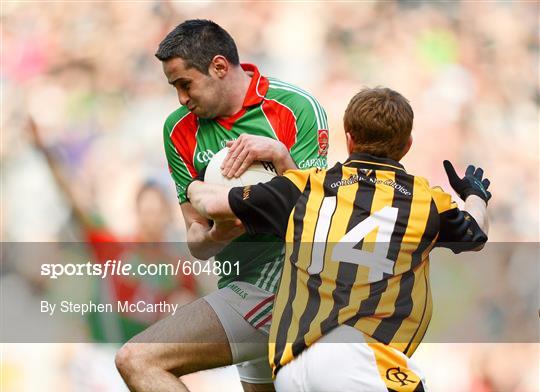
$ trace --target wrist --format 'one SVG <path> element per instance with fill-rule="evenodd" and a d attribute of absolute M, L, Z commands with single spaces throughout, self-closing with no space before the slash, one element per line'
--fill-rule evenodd
<path fill-rule="evenodd" d="M 475 196 L 484 201 L 487 206 L 489 198 L 487 194 L 478 189 L 473 188 L 469 188 L 464 190 L 463 190 L 460 195 L 460 196 L 464 202 L 465 201 L 471 196 Z"/>
<path fill-rule="evenodd" d="M 278 175 L 282 175 L 286 170 L 291 169 L 296 167 L 286 147 L 282 142 L 278 142 L 278 146 L 274 155 L 273 163 L 276 169 Z"/>
<path fill-rule="evenodd" d="M 474 194 L 471 194 L 467 196 L 468 197 L 464 200 L 466 204 L 473 204 L 480 205 L 477 203 L 479 203 L 484 206 L 487 206 L 488 202 L 483 198 L 479 196 Z"/>

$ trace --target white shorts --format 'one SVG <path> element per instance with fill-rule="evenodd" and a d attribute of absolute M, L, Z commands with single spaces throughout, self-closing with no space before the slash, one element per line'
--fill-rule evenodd
<path fill-rule="evenodd" d="M 254 384 L 260 384 L 273 383 L 271 369 L 268 362 L 268 333 L 270 325 L 274 294 L 245 282 L 232 282 L 227 286 L 204 297 L 217 315 L 224 329 L 230 344 L 233 361 L 237 366 L 240 378 L 242 381 Z"/>
<path fill-rule="evenodd" d="M 294 392 L 308 391 L 313 392 L 352 391 L 386 392 L 390 390 L 397 391 L 426 391 L 424 378 L 416 364 L 401 352 L 381 343 L 367 343 L 363 333 L 350 326 L 342 325 L 320 339 L 305 350 L 297 357 L 279 370 L 274 384 L 277 392 L 289 391 Z"/>

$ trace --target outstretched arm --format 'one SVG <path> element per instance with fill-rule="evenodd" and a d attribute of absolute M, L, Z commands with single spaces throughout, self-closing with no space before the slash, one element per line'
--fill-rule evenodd
<path fill-rule="evenodd" d="M 463 178 L 459 177 L 450 161 L 444 160 L 443 164 L 451 186 L 459 195 L 461 199 L 465 202 L 465 210 L 473 217 L 480 228 L 487 236 L 489 228 L 489 224 L 487 212 L 487 205 L 492 195 L 488 190 L 490 183 L 489 179 L 483 177 L 484 172 L 482 168 L 469 165 L 466 170 L 465 174 Z"/>
<path fill-rule="evenodd" d="M 444 166 L 448 176 L 451 186 L 465 202 L 465 207 L 463 211 L 456 207 L 450 208 L 439 214 L 440 222 L 439 240 L 438 240 L 439 246 L 447 247 L 451 249 L 456 253 L 469 250 L 481 250 L 487 240 L 489 225 L 487 213 L 487 204 L 492 194 L 487 190 L 490 183 L 488 179 L 483 179 L 483 170 L 470 165 L 466 171 L 464 177 L 458 176 L 452 164 L 448 161 L 444 161 Z"/>
<path fill-rule="evenodd" d="M 44 156 L 48 166 L 58 187 L 64 195 L 66 200 L 70 206 L 78 223 L 86 229 L 92 228 L 94 225 L 88 213 L 86 212 L 77 198 L 67 179 L 64 174 L 60 164 L 50 151 L 46 147 L 41 137 L 39 128 L 32 117 L 29 117 L 28 124 L 28 130 L 34 145 Z"/>

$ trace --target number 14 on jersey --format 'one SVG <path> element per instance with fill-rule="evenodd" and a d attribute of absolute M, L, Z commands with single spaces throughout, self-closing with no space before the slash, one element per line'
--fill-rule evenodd
<path fill-rule="evenodd" d="M 387 258 L 391 237 L 394 231 L 398 214 L 398 208 L 387 206 L 375 212 L 355 226 L 342 237 L 334 247 L 331 255 L 331 259 L 338 262 L 354 263 L 369 268 L 368 281 L 370 283 L 383 279 L 384 273 L 393 274 L 394 261 Z M 307 273 L 316 274 L 322 272 L 327 244 L 328 232 L 330 228 L 331 220 L 336 208 L 336 196 L 324 197 L 315 231 L 312 260 Z M 377 229 L 373 252 L 354 248 L 359 242 L 376 229 Z"/>

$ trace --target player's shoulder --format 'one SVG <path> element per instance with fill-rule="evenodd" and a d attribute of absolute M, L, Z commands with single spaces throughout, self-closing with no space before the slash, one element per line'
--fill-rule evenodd
<path fill-rule="evenodd" d="M 180 122 L 188 117 L 193 117 L 193 120 L 196 120 L 196 116 L 190 113 L 186 106 L 180 106 L 180 107 L 168 115 L 165 121 L 164 126 L 164 133 L 168 133 L 169 135 L 176 126 Z"/>
<path fill-rule="evenodd" d="M 414 177 L 415 187 L 421 187 L 427 191 L 433 194 L 435 194 L 446 193 L 442 187 L 438 185 L 432 186 L 430 184 L 427 178 L 426 178 L 422 176 L 409 174 Z"/>
<path fill-rule="evenodd" d="M 428 191 L 431 189 L 429 182 L 426 178 L 422 176 L 416 175 L 410 173 L 406 173 L 409 175 L 414 179 L 415 185 L 417 187 L 419 186 L 423 188 Z"/>
<path fill-rule="evenodd" d="M 268 78 L 269 82 L 269 86 L 266 98 L 276 101 L 291 108 L 293 111 L 305 109 L 310 110 L 314 110 L 319 113 L 324 114 L 324 110 L 318 100 L 310 93 L 292 84 L 273 78 Z"/>
<path fill-rule="evenodd" d="M 300 191 L 304 190 L 311 175 L 312 176 L 318 176 L 322 174 L 324 170 L 316 167 L 304 170 L 298 169 L 287 170 L 283 174 L 283 176 L 290 180 Z"/>
<path fill-rule="evenodd" d="M 437 209 L 440 212 L 456 207 L 455 201 L 453 202 L 451 194 L 447 193 L 440 185 L 431 186 L 426 178 L 419 176 L 415 176 L 415 187 L 421 186 L 424 190 L 430 194 L 431 198 L 437 207 Z"/>

